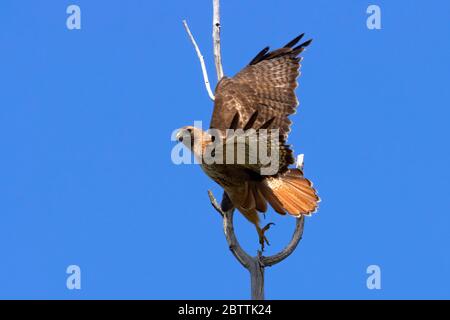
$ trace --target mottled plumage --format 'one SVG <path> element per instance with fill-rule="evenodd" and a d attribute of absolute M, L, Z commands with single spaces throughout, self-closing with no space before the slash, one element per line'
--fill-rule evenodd
<path fill-rule="evenodd" d="M 265 129 L 279 129 L 279 143 L 276 148 L 279 153 L 280 166 L 278 171 L 268 176 L 260 173 L 264 166 L 261 162 L 249 163 L 250 154 L 246 151 L 246 163 L 202 163 L 202 169 L 215 181 L 225 189 L 222 205 L 225 210 L 234 206 L 250 221 L 256 226 L 262 247 L 267 240 L 264 235 L 269 225 L 263 228 L 259 226 L 258 212 L 266 212 L 268 203 L 280 214 L 288 213 L 295 216 L 308 215 L 316 210 L 319 199 L 310 181 L 305 178 L 301 170 L 288 168 L 294 161 L 292 151 L 286 143 L 290 129 L 291 123 L 288 117 L 295 112 L 298 102 L 295 92 L 301 59 L 299 55 L 311 43 L 311 39 L 297 46 L 295 45 L 303 38 L 303 33 L 281 48 L 271 52 L 266 47 L 242 70 L 232 78 L 224 77 L 218 84 L 215 91 L 215 103 L 210 128 L 220 131 L 219 142 L 214 140 L 210 133 L 191 127 L 186 127 L 178 134 L 181 138 L 188 135 L 193 142 L 183 141 L 194 153 L 199 160 L 203 159 L 208 152 L 208 146 L 215 152 L 219 143 L 225 144 L 231 142 L 237 149 L 239 142 L 226 134 L 228 129 L 241 129 L 246 132 L 256 130 L 256 139 L 261 142 L 260 134 Z"/>
<path fill-rule="evenodd" d="M 297 56 L 310 44 L 311 40 L 307 41 L 296 47 L 292 48 L 303 36 L 303 34 L 282 48 L 269 53 L 267 48 L 263 49 L 247 66 L 232 78 L 224 77 L 218 84 L 215 91 L 215 102 L 210 127 L 223 130 L 229 128 L 235 114 L 239 113 L 239 121 L 238 128 L 243 128 L 254 112 L 258 111 L 258 118 L 252 127 L 259 127 L 273 118 L 270 128 L 279 128 L 286 139 L 290 129 L 291 122 L 287 117 L 295 112 L 298 102 L 294 91 L 298 84 L 296 79 L 299 75 L 301 58 Z"/>

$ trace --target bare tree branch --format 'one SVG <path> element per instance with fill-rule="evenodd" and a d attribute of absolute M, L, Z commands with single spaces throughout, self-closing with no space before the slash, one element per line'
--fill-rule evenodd
<path fill-rule="evenodd" d="M 210 199 L 212 205 L 221 216 L 224 217 L 225 215 L 225 214 L 220 205 L 216 199 L 213 194 L 209 189 L 208 191 L 208 195 Z"/>
<path fill-rule="evenodd" d="M 261 262 L 262 255 L 261 251 L 258 251 L 257 256 L 253 258 L 253 263 L 249 269 L 250 274 L 251 278 L 251 300 L 264 300 L 265 296 L 264 291 L 264 267 Z"/>
<path fill-rule="evenodd" d="M 226 212 L 224 212 L 223 227 L 226 239 L 230 249 L 233 254 L 237 259 L 245 268 L 249 269 L 253 262 L 253 258 L 244 251 L 237 240 L 235 235 L 233 222 L 234 208 Z"/>
<path fill-rule="evenodd" d="M 220 0 L 213 0 L 213 35 L 214 57 L 218 82 L 222 79 L 224 75 L 221 56 L 221 50 L 220 31 L 221 27 L 220 18 Z"/>
<path fill-rule="evenodd" d="M 292 254 L 295 249 L 302 238 L 304 227 L 304 215 L 296 219 L 296 225 L 294 233 L 290 242 L 282 251 L 271 256 L 266 257 L 262 255 L 261 251 L 257 251 L 257 256 L 253 257 L 246 253 L 240 245 L 237 239 L 234 231 L 233 220 L 234 208 L 228 211 L 223 211 L 221 207 L 211 191 L 207 191 L 212 205 L 223 217 L 223 227 L 226 239 L 230 250 L 239 262 L 249 271 L 251 278 L 251 296 L 253 300 L 264 300 L 264 268 L 267 267 L 272 266 L 282 261 Z"/>
<path fill-rule="evenodd" d="M 186 21 L 187 20 L 183 20 L 183 24 L 188 35 L 195 49 L 201 65 L 204 81 L 205 86 L 209 96 L 214 102 L 215 98 L 215 97 L 211 89 L 207 71 L 204 60 L 203 56 L 192 34 Z"/>
<path fill-rule="evenodd" d="M 233 220 L 234 208 L 227 211 L 223 211 L 218 202 L 214 196 L 211 191 L 208 190 L 208 194 L 212 204 L 215 209 L 222 215 L 223 219 L 223 227 L 225 235 L 229 248 L 233 254 L 237 259 L 244 267 L 248 269 L 253 262 L 253 258 L 244 251 L 237 240 L 234 230 Z"/>
<path fill-rule="evenodd" d="M 302 171 L 303 171 L 304 165 L 304 154 L 300 154 L 297 156 L 296 163 L 296 167 Z"/>

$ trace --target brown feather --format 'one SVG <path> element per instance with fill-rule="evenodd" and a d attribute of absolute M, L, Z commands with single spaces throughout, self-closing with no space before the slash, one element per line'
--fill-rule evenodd
<path fill-rule="evenodd" d="M 247 182 L 245 187 L 245 191 L 244 200 L 241 205 L 242 208 L 247 209 L 254 209 L 256 208 L 256 204 L 253 191 L 252 188 L 251 183 Z"/>
<path fill-rule="evenodd" d="M 294 46 L 304 37 L 305 33 L 302 33 L 287 44 L 284 47 L 292 48 Z"/>
<path fill-rule="evenodd" d="M 310 214 L 316 211 L 320 199 L 313 188 L 311 182 L 296 172 L 292 172 L 297 169 L 291 169 L 285 174 L 278 177 L 269 177 L 264 180 L 265 190 L 269 189 L 282 206 L 289 214 L 297 216 L 303 214 Z"/>
<path fill-rule="evenodd" d="M 263 212 L 263 213 L 267 211 L 267 204 L 266 200 L 261 192 L 258 187 L 256 183 L 252 183 L 253 194 L 255 199 L 256 204 L 256 208 L 259 212 Z"/>
<path fill-rule="evenodd" d="M 296 47 L 292 48 L 301 38 L 300 36 L 287 44 L 288 46 L 269 52 L 266 48 L 257 55 L 251 65 L 247 66 L 232 78 L 223 78 L 216 87 L 215 94 L 215 104 L 210 127 L 225 131 L 238 111 L 240 115 L 238 128 L 243 128 L 257 110 L 258 117 L 252 127 L 259 128 L 273 118 L 270 128 L 278 128 L 285 141 L 290 130 L 291 121 L 287 117 L 294 113 L 298 103 L 294 90 L 297 86 L 297 78 L 299 74 L 300 62 L 298 56 L 311 41 L 307 41 Z"/>
<path fill-rule="evenodd" d="M 286 210 L 284 209 L 282 204 L 278 199 L 270 188 L 269 188 L 264 182 L 259 184 L 259 189 L 263 195 L 264 197 L 269 203 L 274 210 L 278 213 L 282 215 L 286 215 Z"/>

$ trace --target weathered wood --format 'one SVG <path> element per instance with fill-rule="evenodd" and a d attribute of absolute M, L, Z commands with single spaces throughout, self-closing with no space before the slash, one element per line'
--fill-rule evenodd
<path fill-rule="evenodd" d="M 221 50 L 220 31 L 221 27 L 220 16 L 220 0 L 213 0 L 213 37 L 214 57 L 215 63 L 218 82 L 222 79 L 224 75 L 221 56 Z"/>
<path fill-rule="evenodd" d="M 223 211 L 211 191 L 208 191 L 209 197 L 213 206 L 221 215 L 223 219 L 223 228 L 224 232 L 229 248 L 238 261 L 247 269 L 249 269 L 253 263 L 253 258 L 245 252 L 239 243 L 235 235 L 233 222 L 234 208 L 227 211 Z"/>
<path fill-rule="evenodd" d="M 223 227 L 226 239 L 230 250 L 235 257 L 241 264 L 245 268 L 249 271 L 251 280 L 251 298 L 254 300 L 263 300 L 265 296 L 264 291 L 264 268 L 267 267 L 272 266 L 286 259 L 295 249 L 302 238 L 304 226 L 304 217 L 302 216 L 296 220 L 296 226 L 290 243 L 280 252 L 271 256 L 266 257 L 262 255 L 261 251 L 258 251 L 256 256 L 253 257 L 243 250 L 238 241 L 235 234 L 233 222 L 234 208 L 227 211 L 223 211 L 218 202 L 210 190 L 208 194 L 212 205 L 221 215 L 223 219 Z"/>
<path fill-rule="evenodd" d="M 261 263 L 261 253 L 262 252 L 258 251 L 258 255 L 252 259 L 252 264 L 249 270 L 251 278 L 251 300 L 264 300 L 264 267 Z"/>
<path fill-rule="evenodd" d="M 195 49 L 200 62 L 205 86 L 209 96 L 211 100 L 215 101 L 215 97 L 211 89 L 211 88 L 207 71 L 203 56 L 197 44 L 195 39 L 192 34 L 186 20 L 183 20 L 183 24 L 188 35 Z"/>

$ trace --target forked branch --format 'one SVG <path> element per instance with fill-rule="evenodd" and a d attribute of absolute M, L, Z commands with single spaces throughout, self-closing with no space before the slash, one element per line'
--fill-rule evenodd
<path fill-rule="evenodd" d="M 223 211 L 220 205 L 210 190 L 207 191 L 212 205 L 216 211 L 224 218 L 224 229 L 226 238 L 229 248 L 243 266 L 247 268 L 250 260 L 255 258 L 247 254 L 242 248 L 236 238 L 234 231 L 233 221 L 234 207 L 228 211 Z M 296 219 L 296 224 L 294 232 L 290 242 L 282 251 L 270 256 L 264 256 L 259 252 L 258 256 L 263 267 L 267 267 L 275 265 L 288 257 L 295 250 L 303 235 L 304 225 L 304 216 L 301 216 Z"/>
<path fill-rule="evenodd" d="M 251 278 L 252 299 L 259 300 L 264 299 L 264 268 L 272 266 L 282 261 L 292 254 L 295 249 L 302 238 L 304 227 L 304 215 L 296 219 L 296 226 L 291 240 L 285 248 L 276 254 L 269 256 L 263 256 L 261 251 L 258 251 L 256 256 L 250 256 L 240 245 L 235 235 L 233 222 L 234 208 L 227 211 L 223 210 L 211 191 L 207 191 L 212 205 L 223 218 L 223 226 L 225 235 L 229 248 L 238 261 L 250 272 Z"/>

